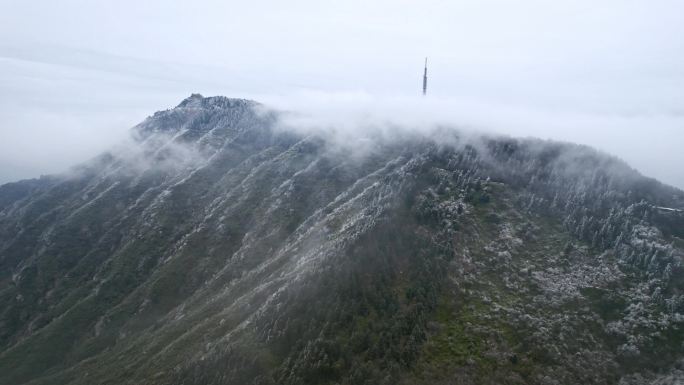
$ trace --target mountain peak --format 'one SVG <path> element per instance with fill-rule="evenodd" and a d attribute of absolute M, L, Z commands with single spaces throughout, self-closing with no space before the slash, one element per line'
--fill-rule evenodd
<path fill-rule="evenodd" d="M 204 96 L 198 93 L 192 93 L 189 97 L 185 98 L 177 107 L 192 107 L 201 104 L 201 103 L 204 98 Z"/>
<path fill-rule="evenodd" d="M 193 93 L 181 102 L 176 108 L 202 108 L 206 109 L 219 108 L 219 109 L 240 107 L 251 107 L 259 104 L 256 102 L 251 100 L 236 98 L 231 98 L 223 96 L 219 96 L 205 97 L 198 93 Z"/>
<path fill-rule="evenodd" d="M 133 128 L 136 138 L 143 139 L 154 133 L 177 133 L 183 130 L 201 134 L 210 131 L 218 125 L 229 131 L 237 127 L 252 127 L 252 125 L 247 122 L 256 119 L 255 109 L 262 104 L 256 101 L 222 96 L 205 97 L 198 93 L 193 93 L 174 108 L 158 111 L 144 121 Z M 221 130 L 214 132 L 218 134 Z"/>

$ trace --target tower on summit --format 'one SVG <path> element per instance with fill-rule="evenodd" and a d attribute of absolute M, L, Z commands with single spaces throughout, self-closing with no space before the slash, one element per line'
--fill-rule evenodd
<path fill-rule="evenodd" d="M 422 91 L 424 96 L 426 95 L 427 87 L 427 56 L 425 59 L 424 73 L 423 80 L 423 84 Z"/>

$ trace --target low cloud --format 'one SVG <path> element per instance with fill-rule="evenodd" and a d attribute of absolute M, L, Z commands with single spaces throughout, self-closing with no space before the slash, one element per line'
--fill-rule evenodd
<path fill-rule="evenodd" d="M 366 92 L 327 92 L 311 90 L 294 90 L 286 94 L 255 93 L 250 96 L 267 107 L 281 112 L 283 126 L 301 133 L 325 132 L 334 142 L 352 147 L 358 152 L 368 151 L 375 144 L 368 136 L 389 138 L 408 132 L 428 132 L 438 127 L 450 127 L 461 131 L 558 140 L 589 145 L 619 157 L 644 174 L 684 189 L 684 169 L 678 166 L 684 163 L 684 152 L 680 149 L 684 140 L 684 114 L 624 114 L 556 109 L 545 109 L 466 98 L 430 96 L 400 96 L 373 94 Z M 114 147 L 126 147 L 131 127 L 145 116 L 165 106 L 149 107 L 148 112 L 127 105 L 121 109 L 84 111 L 45 109 L 19 109 L 5 112 L 2 135 L 0 142 L 0 183 L 51 173 L 58 173 Z M 178 99 L 168 104 L 177 105 Z M 140 105 L 153 103 L 147 100 Z M 65 108 L 75 108 L 65 103 Z"/>
<path fill-rule="evenodd" d="M 269 106 L 285 112 L 284 123 L 287 127 L 304 132 L 325 130 L 328 134 L 333 133 L 338 141 L 353 143 L 362 140 L 371 128 L 375 136 L 379 132 L 391 138 L 392 130 L 416 130 L 420 132 L 428 132 L 439 126 L 451 127 L 467 132 L 507 135 L 517 137 L 533 137 L 585 144 L 619 157 L 644 174 L 680 188 L 684 188 L 684 169 L 678 166 L 684 163 L 684 152 L 680 149 L 684 141 L 684 115 L 675 113 L 665 114 L 624 114 L 537 109 L 527 106 L 500 104 L 468 98 L 379 96 L 361 92 L 328 93 L 315 91 L 302 91 L 286 96 L 260 96 Z"/>

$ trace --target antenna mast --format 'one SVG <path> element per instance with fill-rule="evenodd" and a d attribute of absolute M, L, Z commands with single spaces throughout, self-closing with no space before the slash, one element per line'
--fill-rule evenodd
<path fill-rule="evenodd" d="M 426 95 L 427 85 L 427 56 L 425 59 L 425 63 L 423 81 L 423 87 L 422 89 L 424 97 Z"/>

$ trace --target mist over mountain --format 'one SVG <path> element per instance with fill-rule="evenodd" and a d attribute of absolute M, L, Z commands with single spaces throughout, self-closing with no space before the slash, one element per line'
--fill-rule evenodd
<path fill-rule="evenodd" d="M 0 185 L 0 384 L 564 384 L 663 384 L 684 382 L 684 211 L 684 192 L 642 175 L 619 159 L 585 146 L 537 139 L 519 139 L 446 127 L 424 128 L 418 120 L 409 127 L 370 123 L 353 131 L 316 127 L 316 123 L 250 100 L 192 95 L 174 108 L 156 113 L 132 129 L 132 139 L 65 173 Z"/>
<path fill-rule="evenodd" d="M 626 1 L 622 0 L 517 1 L 503 0 L 420 1 L 354 0 L 332 3 L 309 0 L 230 2 L 215 0 L 185 2 L 121 0 L 105 4 L 73 0 L 28 2 L 0 1 L 0 184 L 55 173 L 105 151 L 152 111 L 173 106 L 195 90 L 204 94 L 238 95 L 281 110 L 307 112 L 338 126 L 359 126 L 349 121 L 371 117 L 401 124 L 423 120 L 459 127 L 584 144 L 620 157 L 643 174 L 684 189 L 684 108 L 684 38 L 684 4 L 679 0 Z M 420 98 L 424 57 L 428 55 L 428 97 Z"/>

